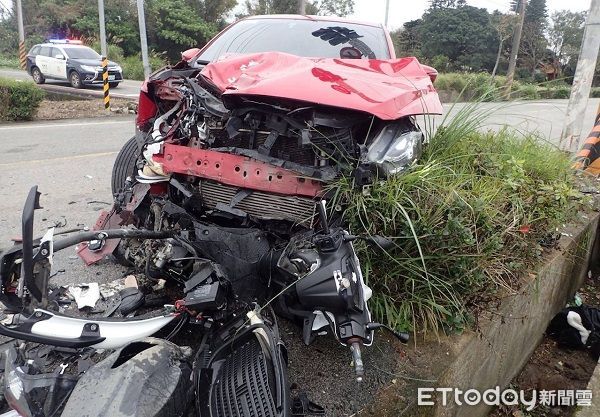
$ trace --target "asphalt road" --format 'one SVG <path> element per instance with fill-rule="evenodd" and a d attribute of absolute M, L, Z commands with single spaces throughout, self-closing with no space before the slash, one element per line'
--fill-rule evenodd
<path fill-rule="evenodd" d="M 42 193 L 41 202 L 43 209 L 36 212 L 36 234 L 41 235 L 49 226 L 66 224 L 61 230 L 75 227 L 92 226 L 103 208 L 109 208 L 112 198 L 110 188 L 111 169 L 117 153 L 126 140 L 132 136 L 134 128 L 132 115 L 106 119 L 85 119 L 65 121 L 0 124 L 0 247 L 6 246 L 12 237 L 20 236 L 20 219 L 22 207 L 30 187 L 37 184 Z M 493 115 L 486 121 L 484 128 L 497 129 L 507 125 L 521 131 L 535 131 L 555 144 L 561 131 L 567 100 L 553 100 L 505 104 L 485 103 L 477 106 L 477 112 L 493 111 Z M 56 268 L 64 267 L 70 272 L 77 271 L 90 279 L 96 279 L 95 273 L 105 274 L 107 270 L 102 268 L 84 269 L 71 251 L 58 255 Z M 591 130 L 596 109 L 600 100 L 595 99 L 590 101 L 584 132 Z M 468 109 L 468 105 L 461 104 L 449 112 L 451 116 L 461 109 Z M 442 117 L 435 117 L 435 123 L 440 124 Z M 74 275 L 64 274 L 67 281 Z"/>
<path fill-rule="evenodd" d="M 21 236 L 20 227 L 21 211 L 29 189 L 34 185 L 38 185 L 41 195 L 40 202 L 43 209 L 36 211 L 34 235 L 40 236 L 50 227 L 56 224 L 62 226 L 57 231 L 93 225 L 102 209 L 110 208 L 112 201 L 110 186 L 111 169 L 116 155 L 124 142 L 133 135 L 134 124 L 131 115 L 107 119 L 87 119 L 69 121 L 20 123 L 0 125 L 0 236 L 0 248 L 8 246 L 11 238 Z M 75 255 L 74 249 L 67 249 L 55 255 L 54 272 L 65 269 L 67 273 L 59 273 L 53 282 L 62 284 L 93 281 L 104 282 L 120 277 L 121 269 L 109 264 L 87 268 Z"/>
<path fill-rule="evenodd" d="M 63 93 L 87 96 L 103 96 L 103 90 L 101 85 L 91 86 L 80 89 L 75 89 L 70 86 L 68 82 L 64 81 L 54 80 L 47 79 L 45 83 L 40 87 L 52 92 Z M 118 87 L 110 90 L 111 96 L 117 98 L 122 98 L 129 99 L 138 97 L 140 88 L 142 82 L 134 80 L 123 80 Z M 26 71 L 6 68 L 0 68 L 0 76 L 17 80 L 31 80 L 31 76 L 28 75 Z"/>

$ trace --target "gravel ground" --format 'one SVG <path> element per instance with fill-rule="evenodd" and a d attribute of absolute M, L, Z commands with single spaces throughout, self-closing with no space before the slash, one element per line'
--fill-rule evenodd
<path fill-rule="evenodd" d="M 34 120 L 74 119 L 96 117 L 109 117 L 130 112 L 128 108 L 135 108 L 136 102 L 131 100 L 119 99 L 111 99 L 111 111 L 106 111 L 102 99 L 71 100 L 43 100 L 40 105 L 36 114 Z"/>

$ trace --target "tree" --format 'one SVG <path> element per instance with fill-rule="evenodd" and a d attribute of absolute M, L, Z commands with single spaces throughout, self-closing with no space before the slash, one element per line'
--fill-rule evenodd
<path fill-rule="evenodd" d="M 224 26 L 225 22 L 224 20 L 226 15 L 237 5 L 237 0 L 189 0 L 190 4 L 195 7 L 199 16 L 206 22 L 214 22 L 219 24 L 219 26 Z"/>
<path fill-rule="evenodd" d="M 424 58 L 429 59 L 439 55 L 446 55 L 456 68 L 475 70 L 492 70 L 495 60 L 497 40 L 496 32 L 491 24 L 489 14 L 486 9 L 469 6 L 462 6 L 455 8 L 449 8 L 431 9 L 423 15 L 422 21 L 416 30 L 418 41 L 421 45 L 421 52 Z"/>
<path fill-rule="evenodd" d="M 587 12 L 572 12 L 568 10 L 564 10 L 554 12 L 551 17 L 551 22 L 548 31 L 550 47 L 560 63 L 563 70 L 567 69 L 568 73 L 573 74 L 575 69 L 580 47 L 581 45 Z"/>
<path fill-rule="evenodd" d="M 150 48 L 167 54 L 174 59 L 179 59 L 179 52 L 192 46 L 201 46 L 225 25 L 225 17 L 237 4 L 237 0 L 146 0 L 146 20 L 148 31 Z M 81 38 L 91 44 L 98 36 L 98 9 L 96 0 L 23 0 L 25 33 L 28 46 L 52 37 L 68 37 Z M 139 53 L 139 33 L 135 0 L 105 0 L 105 16 L 107 36 L 110 43 L 120 46 L 128 56 Z M 16 32 L 16 23 L 13 15 L 5 12 L 0 14 L 0 51 L 16 53 L 16 35 L 11 35 L 9 31 Z"/>
<path fill-rule="evenodd" d="M 176 60 L 180 58 L 180 52 L 186 49 L 203 45 L 217 33 L 219 28 L 218 22 L 208 22 L 198 17 L 198 10 L 184 0 L 146 0 L 146 21 L 148 40 L 150 48 L 159 51 L 164 51 L 171 59 Z"/>
<path fill-rule="evenodd" d="M 398 56 L 415 56 L 419 58 L 423 56 L 421 55 L 422 47 L 419 34 L 419 28 L 423 22 L 421 18 L 416 20 L 410 21 L 405 23 L 402 28 L 390 33 L 396 52 Z"/>
<path fill-rule="evenodd" d="M 547 19 L 548 15 L 547 10 L 546 0 L 529 0 L 526 7 L 525 20 L 525 24 L 531 24 L 539 26 L 543 29 L 547 26 Z"/>
<path fill-rule="evenodd" d="M 319 1 L 315 1 L 314 4 L 318 9 L 318 15 L 331 15 L 343 17 L 350 15 L 354 12 L 354 0 L 321 0 Z"/>
<path fill-rule="evenodd" d="M 491 26 L 496 30 L 498 41 L 498 48 L 495 63 L 492 72 L 492 78 L 496 75 L 498 68 L 504 49 L 505 42 L 511 38 L 514 30 L 514 26 L 517 22 L 517 16 L 512 14 L 503 14 L 497 11 L 491 15 Z"/>
<path fill-rule="evenodd" d="M 280 14 L 296 14 L 298 10 L 298 0 L 246 0 L 245 4 L 246 10 L 245 15 Z M 334 15 L 343 17 L 353 13 L 354 7 L 354 0 L 316 0 L 311 2 L 307 0 L 306 7 L 306 14 L 313 15 Z"/>
<path fill-rule="evenodd" d="M 548 24 L 547 19 L 547 11 L 546 0 L 528 0 L 526 8 L 521 43 L 521 50 L 520 57 L 521 65 L 529 69 L 533 78 L 541 58 L 545 55 L 547 47 L 547 41 L 545 36 L 545 32 Z M 518 0 L 513 2 L 514 5 L 518 5 Z"/>
<path fill-rule="evenodd" d="M 430 3 L 430 9 L 434 9 L 453 8 L 464 6 L 466 5 L 466 0 L 431 0 Z"/>
<path fill-rule="evenodd" d="M 15 28 L 17 27 L 16 18 L 11 10 L 2 8 L 0 3 L 0 54 L 4 54 L 9 55 L 14 53 L 16 57 L 16 53 L 18 46 L 18 36 Z"/>

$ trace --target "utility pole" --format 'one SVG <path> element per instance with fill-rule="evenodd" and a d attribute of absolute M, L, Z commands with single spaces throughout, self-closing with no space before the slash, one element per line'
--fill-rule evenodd
<path fill-rule="evenodd" d="M 305 15 L 306 13 L 306 0 L 298 0 L 298 13 L 301 15 Z"/>
<path fill-rule="evenodd" d="M 106 36 L 105 23 L 104 4 L 104 0 L 98 0 L 99 27 L 100 31 L 100 38 L 101 54 L 103 57 L 107 57 L 107 51 Z"/>
<path fill-rule="evenodd" d="M 148 78 L 151 72 L 151 69 L 149 64 L 147 40 L 145 20 L 143 0 L 137 0 L 137 5 L 138 17 L 140 36 L 141 52 L 145 78 Z"/>
<path fill-rule="evenodd" d="M 390 0 L 386 0 L 385 20 L 385 24 L 386 28 L 388 26 L 389 10 L 390 4 Z"/>
<path fill-rule="evenodd" d="M 15 4 L 16 10 L 18 27 L 19 45 L 19 61 L 21 69 L 26 69 L 26 53 L 24 39 L 24 31 L 23 18 L 22 5 L 21 0 L 16 0 Z"/>
<path fill-rule="evenodd" d="M 511 88 L 513 83 L 516 65 L 521 38 L 525 15 L 526 4 L 526 0 L 519 0 L 518 4 L 519 6 L 519 21 L 514 31 L 511 50 L 506 82 L 504 94 L 505 98 L 509 98 L 511 92 Z"/>
<path fill-rule="evenodd" d="M 582 125 L 585 112 L 589 97 L 597 59 L 600 46 L 600 0 L 592 0 L 584 31 L 581 48 L 578 59 L 569 101 L 567 108 L 565 125 L 561 135 L 560 148 L 567 151 L 576 152 L 580 146 Z"/>

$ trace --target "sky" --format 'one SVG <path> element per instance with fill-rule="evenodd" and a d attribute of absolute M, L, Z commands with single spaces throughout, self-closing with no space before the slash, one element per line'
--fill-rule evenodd
<path fill-rule="evenodd" d="M 390 9 L 388 25 L 390 29 L 396 29 L 402 26 L 404 22 L 419 18 L 428 7 L 430 2 L 429 0 L 390 0 Z M 379 23 L 383 23 L 385 19 L 385 8 L 386 0 L 355 0 L 355 13 L 349 17 L 356 20 Z M 590 0 L 547 0 L 548 9 L 550 13 L 557 10 L 568 9 L 572 11 L 577 11 L 588 10 L 590 5 Z M 477 7 L 484 7 L 491 11 L 495 10 L 508 11 L 510 0 L 467 0 L 467 4 Z M 12 8 L 12 0 L 0 0 L 0 4 L 7 8 Z"/>

